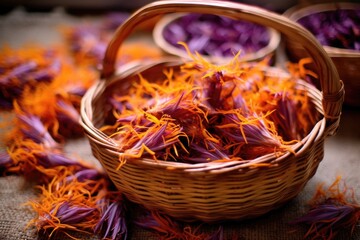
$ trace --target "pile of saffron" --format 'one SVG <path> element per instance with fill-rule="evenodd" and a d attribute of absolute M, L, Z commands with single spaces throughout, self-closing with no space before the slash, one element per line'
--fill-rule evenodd
<path fill-rule="evenodd" d="M 121 153 L 119 167 L 129 159 L 134 160 L 146 157 L 157 160 L 174 161 L 189 163 L 204 163 L 216 161 L 250 161 L 263 155 L 275 153 L 279 156 L 285 152 L 291 150 L 291 146 L 306 136 L 320 118 L 307 94 L 306 89 L 297 88 L 297 79 L 289 75 L 283 76 L 280 71 L 273 74 L 266 74 L 269 68 L 267 60 L 256 63 L 241 63 L 236 55 L 228 64 L 218 66 L 206 61 L 199 54 L 195 55 L 188 50 L 186 44 L 181 44 L 187 49 L 192 61 L 182 64 L 179 71 L 172 69 L 164 69 L 164 79 L 152 79 L 140 74 L 138 80 L 132 83 L 130 88 L 124 93 L 115 93 L 110 98 L 114 111 L 115 124 L 103 126 L 102 130 L 118 143 Z"/>
<path fill-rule="evenodd" d="M 163 36 L 166 41 L 175 47 L 183 50 L 178 42 L 185 42 L 192 52 L 197 52 L 205 56 L 232 57 L 234 52 L 238 52 L 242 55 L 253 53 L 267 46 L 270 40 L 270 35 L 265 27 L 251 22 L 236 20 L 222 16 L 207 14 L 202 14 L 190 13 L 173 20 L 164 27 Z"/>
<path fill-rule="evenodd" d="M 113 15 L 99 26 L 66 26 L 64 46 L 46 47 L 34 46 L 17 49 L 5 47 L 0 50 L 0 105 L 12 114 L 11 124 L 1 131 L 6 133 L 3 139 L 6 150 L 0 152 L 0 173 L 4 175 L 17 174 L 35 183 L 38 197 L 27 203 L 36 214 L 28 225 L 36 228 L 39 238 L 54 239 L 67 237 L 75 240 L 79 234 L 97 235 L 102 239 L 127 239 L 131 237 L 128 228 L 132 224 L 152 232 L 159 239 L 226 239 L 223 227 L 219 226 L 214 232 L 203 231 L 201 224 L 196 227 L 173 219 L 157 211 L 148 211 L 137 205 L 136 209 L 141 213 L 136 217 L 131 211 L 131 203 L 117 190 L 104 172 L 86 161 L 65 153 L 64 146 L 68 139 L 82 137 L 84 132 L 79 124 L 79 108 L 81 99 L 87 90 L 98 78 L 97 68 L 103 57 L 106 45 L 114 25 L 121 24 L 124 15 Z M 320 116 L 315 115 L 305 92 L 296 89 L 291 78 L 279 82 L 277 77 L 264 77 L 267 62 L 239 65 L 236 59 L 225 66 L 215 66 L 193 55 L 193 62 L 184 64 L 180 74 L 169 69 L 164 73 L 167 77 L 161 86 L 139 75 L 139 82 L 127 95 L 111 97 L 117 122 L 103 129 L 122 145 L 124 153 L 121 163 L 128 158 L 150 157 L 163 160 L 184 161 L 192 163 L 216 161 L 250 160 L 260 155 L 276 152 L 280 154 L 288 150 L 290 145 L 305 136 Z M 129 42 L 118 62 L 123 63 L 134 59 L 159 58 L 162 51 L 149 45 Z M 290 70 L 304 78 L 311 73 L 304 68 L 304 64 L 294 64 Z"/>
<path fill-rule="evenodd" d="M 356 201 L 353 189 L 349 188 L 344 181 L 341 181 L 341 177 L 337 177 L 335 181 L 327 188 L 325 188 L 323 183 L 319 185 L 313 198 L 309 203 L 310 210 L 303 216 L 293 221 L 292 224 L 301 224 L 308 225 L 309 228 L 304 238 L 315 239 L 324 239 L 328 240 L 335 239 L 341 232 L 348 231 L 348 229 L 351 235 L 360 219 L 360 204 Z"/>

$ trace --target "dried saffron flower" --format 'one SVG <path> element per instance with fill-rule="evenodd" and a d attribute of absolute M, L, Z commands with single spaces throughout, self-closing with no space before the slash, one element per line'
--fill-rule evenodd
<path fill-rule="evenodd" d="M 68 177 L 73 173 L 67 172 L 65 168 L 63 174 L 54 177 L 47 187 L 39 187 L 41 191 L 38 201 L 32 201 L 28 204 L 37 212 L 38 216 L 32 220 L 29 224 L 34 225 L 38 228 L 38 230 L 50 238 L 59 231 L 63 232 L 71 237 L 68 231 L 74 231 L 91 234 L 99 219 L 99 208 L 97 204 L 99 196 L 98 195 L 102 196 L 102 192 L 107 188 L 108 184 L 106 179 L 91 180 L 87 179 L 79 182 L 75 177 L 71 182 Z"/>
<path fill-rule="evenodd" d="M 291 151 L 291 145 L 302 139 L 307 134 L 320 117 L 316 112 L 304 88 L 296 88 L 297 79 L 283 73 L 275 73 L 267 74 L 267 61 L 249 64 L 240 62 L 237 55 L 226 65 L 216 65 L 207 61 L 200 56 L 191 54 L 187 46 L 183 44 L 192 60 L 183 64 L 178 72 L 171 68 L 164 68 L 164 79 L 155 79 L 150 81 L 141 75 L 131 86 L 125 94 L 114 94 L 109 101 L 114 108 L 113 113 L 116 120 L 115 124 L 105 126 L 101 129 L 117 142 L 122 152 L 119 167 L 129 159 L 137 159 L 143 157 L 149 157 L 156 159 L 200 163 L 216 161 L 251 160 L 270 153 L 275 153 L 279 156 L 286 151 Z"/>
<path fill-rule="evenodd" d="M 78 124 L 79 115 L 78 111 L 82 95 L 91 85 L 95 81 L 96 77 L 94 70 L 84 67 L 76 67 L 74 66 L 64 59 L 62 63 L 61 71 L 56 75 L 51 83 L 39 83 L 35 89 L 25 88 L 21 97 L 17 100 L 15 112 L 18 113 L 26 112 L 32 115 L 36 115 L 48 129 L 51 135 L 59 141 L 62 140 L 62 137 L 77 136 L 81 136 L 83 132 L 79 122 Z"/>
<path fill-rule="evenodd" d="M 189 146 L 190 148 L 189 152 L 188 157 L 184 157 L 184 161 L 187 162 L 197 163 L 213 161 L 226 161 L 235 160 L 235 158 L 233 158 L 229 155 L 228 151 L 221 146 L 217 144 L 212 142 L 208 142 L 207 144 L 202 146 L 197 144 L 193 143 Z"/>
<path fill-rule="evenodd" d="M 80 115 L 78 111 L 70 101 L 66 101 L 62 99 L 58 98 L 56 104 L 56 119 L 60 122 L 62 123 L 61 127 L 59 130 L 62 136 L 71 136 L 73 137 L 82 136 L 83 131 L 79 123 L 80 117 Z"/>
<path fill-rule="evenodd" d="M 102 174 L 99 170 L 90 168 L 84 168 L 75 172 L 75 174 L 68 176 L 65 181 L 68 182 L 70 182 L 74 180 L 75 179 L 80 182 L 88 180 L 98 180 L 104 178 L 105 178 L 105 176 L 103 172 Z"/>
<path fill-rule="evenodd" d="M 121 25 L 128 17 L 128 13 L 113 13 L 106 16 L 102 21 L 95 23 L 88 22 L 83 24 L 79 24 L 71 27 L 67 26 L 62 29 L 68 46 L 77 64 L 84 66 L 98 67 L 102 62 L 106 48 L 110 41 L 117 27 Z M 136 59 L 149 58 L 153 59 L 162 56 L 163 54 L 157 47 L 149 45 L 145 42 L 132 42 L 124 44 L 123 51 L 116 64 L 122 64 Z"/>
<path fill-rule="evenodd" d="M 0 90 L 1 94 L 0 100 L 1 108 L 11 109 L 13 100 L 20 97 L 25 87 L 33 88 L 40 82 L 51 82 L 59 72 L 61 67 L 59 52 L 52 49 L 48 49 L 37 46 L 26 46 L 20 49 L 13 49 L 9 47 L 3 47 L 0 51 Z"/>
<path fill-rule="evenodd" d="M 103 198 L 101 199 L 101 203 L 98 204 L 101 205 L 101 214 L 100 212 L 101 217 L 94 229 L 94 232 L 99 234 L 105 239 L 111 239 L 115 240 L 120 239 L 127 239 L 128 233 L 126 219 L 126 207 L 123 199 L 120 193 L 116 193 L 121 197 L 111 197 L 115 199 Z"/>
<path fill-rule="evenodd" d="M 26 114 L 21 114 L 17 115 L 17 120 L 18 118 L 20 127 L 19 128 L 23 134 L 25 138 L 28 138 L 37 143 L 45 144 L 43 145 L 48 149 L 60 147 L 59 146 L 57 142 L 56 142 L 50 134 L 47 129 L 41 121 L 39 117 L 24 113 Z"/>
<path fill-rule="evenodd" d="M 310 202 L 310 209 L 307 214 L 293 221 L 292 224 L 305 224 L 310 226 L 305 236 L 314 239 L 334 239 L 340 231 L 348 230 L 352 233 L 360 219 L 360 206 L 354 198 L 354 193 L 344 185 L 343 189 L 340 188 L 340 183 L 341 177 L 338 177 L 328 189 L 323 189 L 323 184 L 319 185 L 314 197 Z"/>
<path fill-rule="evenodd" d="M 46 149 L 43 145 L 34 142 L 28 139 L 15 139 L 11 146 L 9 147 L 8 152 L 11 159 L 12 163 L 7 169 L 7 171 L 21 174 L 30 179 L 36 179 L 40 183 L 47 183 L 54 177 L 65 171 L 73 173 L 91 168 L 87 163 L 78 159 L 76 160 L 69 158 L 57 150 Z"/>
<path fill-rule="evenodd" d="M 34 155 L 35 156 L 37 160 L 37 164 L 45 168 L 52 168 L 58 166 L 77 166 L 81 168 L 85 167 L 78 161 L 71 159 L 67 157 L 62 153 L 52 152 L 44 150 L 43 152 L 35 152 Z"/>

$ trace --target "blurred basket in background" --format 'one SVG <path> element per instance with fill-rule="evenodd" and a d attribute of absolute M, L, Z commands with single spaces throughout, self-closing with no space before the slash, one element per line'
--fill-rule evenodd
<path fill-rule="evenodd" d="M 336 66 L 341 79 L 344 83 L 345 93 L 345 104 L 351 106 L 360 107 L 360 21 L 360 4 L 352 3 L 344 3 L 338 2 L 336 3 L 327 3 L 305 6 L 296 6 L 288 10 L 283 14 L 292 20 L 299 23 L 312 32 L 320 42 Z M 286 41 L 287 54 L 292 61 L 297 61 L 305 56 L 306 53 L 304 47 L 295 41 Z M 352 42 L 357 41 L 357 49 L 334 46 L 335 40 L 326 44 L 323 42 L 331 39 L 326 39 L 330 34 L 334 35 L 337 34 L 346 41 Z M 356 36 L 351 32 L 352 36 L 348 33 L 341 36 L 342 32 L 336 32 L 338 27 L 346 30 L 350 30 L 349 21 L 342 20 L 341 17 L 345 18 L 347 16 L 349 9 L 351 12 L 351 17 L 357 21 L 352 22 Z M 338 26 L 334 26 L 332 22 L 327 21 L 329 18 L 338 24 Z M 332 17 L 325 17 L 325 14 L 332 14 Z M 333 38 L 337 36 L 329 36 Z M 316 34 L 315 30 L 319 31 Z"/>
<path fill-rule="evenodd" d="M 335 67 L 321 46 L 310 33 L 283 16 L 256 7 L 225 1 L 158 1 L 145 6 L 137 11 L 123 24 L 119 27 L 108 47 L 104 59 L 101 79 L 83 97 L 81 107 L 81 123 L 89 140 L 93 154 L 101 163 L 115 185 L 129 200 L 142 205 L 148 209 L 160 211 L 178 219 L 193 221 L 198 220 L 209 222 L 234 219 L 244 219 L 257 217 L 277 208 L 296 196 L 315 173 L 324 155 L 324 140 L 338 129 L 344 92 Z M 146 79 L 157 79 L 164 74 L 164 69 L 171 67 L 175 72 L 183 62 L 179 57 L 169 59 L 132 62 L 115 70 L 115 61 L 118 50 L 136 26 L 156 15 L 179 11 L 218 14 L 236 19 L 249 21 L 281 31 L 287 37 L 291 37 L 307 48 L 308 54 L 314 58 L 316 65 L 316 72 L 319 76 L 322 92 L 304 81 L 299 80 L 298 88 L 307 89 L 308 95 L 321 117 L 310 132 L 300 141 L 292 146 L 292 150 L 280 156 L 273 152 L 249 161 L 208 162 L 195 164 L 180 162 L 156 160 L 148 158 L 130 159 L 118 169 L 121 152 L 117 143 L 100 129 L 112 113 L 112 108 L 107 98 L 113 94 L 126 94 L 128 90 L 140 73 Z M 264 73 L 272 75 L 277 68 L 268 68 Z M 272 167 L 254 168 L 253 163 Z"/>
<path fill-rule="evenodd" d="M 188 45 L 191 52 L 198 52 L 206 59 L 212 62 L 223 63 L 230 61 L 237 52 L 241 50 L 241 61 L 259 61 L 268 56 L 275 58 L 275 50 L 279 47 L 280 39 L 280 34 L 272 28 L 268 28 L 248 21 L 243 21 L 231 19 L 222 16 L 207 14 L 185 13 L 174 13 L 163 16 L 156 24 L 153 31 L 153 37 L 156 44 L 166 53 L 188 59 L 189 57 L 184 48 L 177 43 L 184 42 Z"/>

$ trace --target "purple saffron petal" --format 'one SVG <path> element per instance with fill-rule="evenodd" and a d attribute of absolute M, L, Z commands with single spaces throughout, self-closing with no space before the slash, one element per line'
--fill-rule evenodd
<path fill-rule="evenodd" d="M 85 168 L 78 171 L 73 175 L 69 176 L 66 178 L 66 182 L 70 182 L 75 179 L 78 181 L 82 182 L 88 180 L 97 180 L 103 177 L 104 177 L 102 173 L 95 169 L 87 169 Z"/>
<path fill-rule="evenodd" d="M 93 215 L 93 212 L 97 210 L 96 208 L 72 205 L 71 204 L 67 202 L 63 202 L 57 210 L 56 215 L 60 220 L 61 223 L 66 224 L 72 224 L 77 223 Z M 52 210 L 51 213 L 54 213 L 54 210 Z"/>
<path fill-rule="evenodd" d="M 199 14 L 191 13 L 183 16 L 170 23 L 164 28 L 163 35 L 164 39 L 174 46 L 176 47 L 180 47 L 177 43 L 180 41 L 187 43 L 191 51 L 196 51 L 201 54 L 213 56 L 232 56 L 234 52 L 239 49 L 243 49 L 243 54 L 256 51 L 266 46 L 270 39 L 269 33 L 264 26 L 259 25 L 249 22 L 235 20 L 225 17 L 207 14 Z M 224 51 L 220 46 L 225 42 L 235 46 L 228 46 Z"/>
<path fill-rule="evenodd" d="M 334 11 L 329 11 L 314 13 L 301 18 L 298 22 L 314 34 L 319 41 L 322 45 L 348 49 L 356 49 L 355 44 L 358 40 L 359 32 L 358 30 L 360 25 L 360 9 L 337 9 Z"/>
<path fill-rule="evenodd" d="M 72 104 L 71 104 L 60 99 L 58 99 L 57 104 L 57 105 L 59 108 L 58 112 L 57 110 L 58 117 L 62 122 L 65 121 L 69 121 L 69 122 L 74 124 L 78 124 L 80 117 L 79 113 Z"/>
<path fill-rule="evenodd" d="M 221 135 L 225 136 L 231 139 L 231 142 L 244 142 L 250 144 L 268 146 L 275 147 L 279 147 L 281 144 L 278 139 L 275 138 L 268 130 L 263 123 L 263 122 L 260 118 L 257 122 L 257 124 L 242 124 L 241 120 L 234 114 L 226 114 L 224 123 L 226 124 L 231 123 L 236 125 L 236 127 L 226 128 L 222 128 L 218 129 Z M 244 134 L 240 131 L 243 130 Z"/>
<path fill-rule="evenodd" d="M 220 150 L 220 147 L 215 144 L 211 142 L 208 142 L 208 148 L 192 143 L 190 146 L 190 151 L 191 153 L 189 157 L 185 157 L 184 161 L 185 160 L 197 163 L 205 163 L 210 161 L 219 160 L 230 159 L 230 157 L 224 151 Z"/>
<path fill-rule="evenodd" d="M 313 236 L 316 237 L 328 238 L 330 239 L 330 236 L 334 236 L 341 230 L 345 228 L 353 229 L 360 216 L 359 217 L 360 207 L 355 208 L 354 206 L 350 205 L 339 205 L 335 203 L 331 204 L 324 203 L 313 207 L 308 213 L 301 217 L 291 222 L 291 224 L 299 224 L 303 223 L 309 225 L 311 225 L 313 229 L 316 229 L 316 231 L 311 231 L 307 234 L 315 235 Z"/>
<path fill-rule="evenodd" d="M 36 62 L 32 61 L 30 61 L 25 63 L 15 68 L 10 72 L 8 76 L 9 78 L 16 77 L 20 79 L 24 79 L 20 77 L 22 76 L 22 75 L 30 72 L 36 68 L 38 66 Z"/>
<path fill-rule="evenodd" d="M 41 121 L 39 117 L 33 115 L 27 114 L 23 115 L 18 115 L 18 119 L 22 122 L 21 123 L 25 124 L 25 127 L 21 128 L 21 130 L 25 136 L 31 139 L 37 143 L 43 143 L 46 147 L 51 148 L 56 148 L 58 147 L 58 143 L 54 140 Z"/>
<path fill-rule="evenodd" d="M 36 153 L 37 161 L 38 159 L 38 164 L 46 168 L 51 168 L 57 166 L 77 166 L 84 167 L 77 161 L 69 158 L 60 153 L 44 152 L 40 152 L 42 153 Z"/>
<path fill-rule="evenodd" d="M 120 239 L 127 239 L 128 230 L 127 229 L 125 209 L 124 201 L 122 199 L 118 199 L 118 200 L 106 205 L 105 209 L 102 213 L 101 218 L 98 223 L 95 227 L 94 231 L 97 233 L 101 233 L 103 238 Z"/>

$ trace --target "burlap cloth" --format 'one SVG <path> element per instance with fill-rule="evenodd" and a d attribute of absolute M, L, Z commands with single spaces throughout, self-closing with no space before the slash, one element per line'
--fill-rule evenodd
<path fill-rule="evenodd" d="M 343 113 L 339 131 L 336 136 L 328 138 L 325 143 L 325 156 L 316 174 L 308 183 L 303 191 L 294 199 L 281 208 L 273 211 L 266 215 L 256 219 L 239 222 L 234 221 L 222 223 L 225 230 L 225 234 L 230 240 L 234 236 L 238 236 L 234 239 L 245 240 L 249 239 L 272 240 L 302 239 L 307 230 L 306 226 L 293 226 L 288 223 L 306 213 L 308 200 L 312 197 L 316 187 L 320 183 L 330 184 L 335 180 L 336 176 L 341 175 L 348 185 L 355 190 L 357 199 L 360 201 L 360 114 L 360 109 L 352 109 L 345 107 Z M 0 240 L 22 240 L 39 239 L 34 227 L 26 227 L 29 221 L 37 216 L 26 203 L 31 200 L 36 200 L 36 191 L 33 183 L 26 181 L 20 176 L 0 177 Z M 49 44 L 60 39 L 56 27 L 58 23 L 73 23 L 79 20 L 60 12 L 42 14 L 26 13 L 20 9 L 5 16 L 0 16 L 0 43 L 9 43 L 13 46 L 19 46 L 26 41 L 38 42 Z M 69 153 L 74 152 L 80 154 L 83 158 L 98 164 L 91 154 L 86 138 L 68 142 L 66 149 Z M 131 224 L 129 225 L 130 239 L 157 239 L 150 233 Z M 346 232 L 341 233 L 337 239 L 352 240 L 360 239 L 360 226 L 357 226 L 351 238 Z M 99 239 L 95 236 L 82 235 L 74 235 L 82 239 Z M 208 226 L 203 230 L 210 231 L 216 229 L 219 225 Z M 68 239 L 63 235 L 58 235 L 55 239 Z"/>

